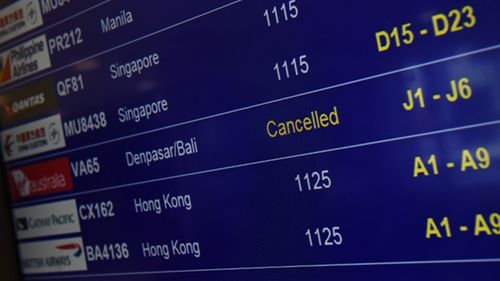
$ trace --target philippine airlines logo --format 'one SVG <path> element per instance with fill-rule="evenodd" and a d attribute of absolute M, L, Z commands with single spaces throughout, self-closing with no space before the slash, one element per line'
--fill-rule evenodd
<path fill-rule="evenodd" d="M 13 200 L 17 200 L 46 195 L 47 194 L 62 192 L 72 190 L 73 184 L 69 166 L 69 159 L 65 157 L 55 159 L 18 168 L 8 171 L 8 181 L 11 194 Z"/>
<path fill-rule="evenodd" d="M 22 78 L 51 67 L 51 63 L 45 34 L 41 35 L 9 49 L 0 54 L 0 85 L 12 81 Z"/>
<path fill-rule="evenodd" d="M 82 255 L 82 248 L 80 244 L 74 243 L 67 243 L 69 244 L 65 244 L 61 245 L 55 247 L 58 249 L 64 251 L 69 251 L 73 252 L 73 256 L 78 258 L 79 257 Z"/>
<path fill-rule="evenodd" d="M 0 84 L 11 80 L 11 69 L 10 58 L 8 54 L 6 53 L 0 55 Z"/>

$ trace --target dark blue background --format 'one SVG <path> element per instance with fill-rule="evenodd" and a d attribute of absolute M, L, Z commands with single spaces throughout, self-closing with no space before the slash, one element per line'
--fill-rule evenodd
<path fill-rule="evenodd" d="M 381 262 L 487 259 L 499 259 L 500 245 L 498 236 L 472 236 L 475 215 L 499 212 L 500 116 L 499 48 L 322 91 L 318 89 L 498 45 L 500 41 L 499 1 L 433 1 L 376 1 L 359 3 L 322 1 L 298 1 L 300 12 L 298 19 L 268 28 L 262 13 L 282 1 L 244 1 L 136 42 L 129 41 L 221 6 L 230 1 L 111 1 L 92 11 L 46 30 L 42 28 L 3 46 L 3 50 L 44 32 L 48 39 L 79 26 L 85 43 L 51 56 L 52 65 L 50 69 L 4 87 L 3 91 L 49 75 L 56 81 L 82 73 L 86 90 L 59 99 L 59 111 L 45 114 L 61 113 L 63 122 L 103 110 L 109 124 L 105 129 L 65 139 L 68 148 L 8 163 L 8 169 L 65 155 L 73 161 L 98 156 L 102 170 L 99 174 L 73 179 L 76 187 L 71 192 L 15 203 L 14 207 L 72 198 L 80 204 L 112 200 L 115 206 L 116 217 L 95 221 L 81 221 L 83 242 L 87 245 L 127 242 L 131 256 L 129 260 L 88 262 L 88 272 L 67 275 L 195 269 Z M 495 280 L 500 272 L 498 262 L 480 263 L 370 266 L 253 270 L 84 278 L 79 280 L 408 280 L 432 279 Z M 266 136 L 265 125 L 268 120 L 285 120 L 305 117 L 313 110 L 327 112 L 337 107 L 341 124 L 336 127 L 273 139 Z M 127 168 L 124 153 L 164 147 L 179 139 L 185 140 L 196 136 L 200 153 L 155 163 L 149 166 Z M 141 253 L 140 242 L 159 243 L 170 239 L 199 240 L 202 252 L 201 258 L 143 259 Z M 477 21 L 473 28 L 439 37 L 432 36 L 431 15 L 459 8 L 472 4 Z M 165 193 L 192 195 L 193 211 L 173 210 L 160 214 L 136 214 L 133 209 L 133 198 L 156 198 Z M 414 44 L 377 53 L 374 33 L 390 29 L 410 21 L 416 34 Z M 169 102 L 169 110 L 139 123 L 119 123 L 116 111 L 121 106 L 134 107 L 164 98 Z M 129 79 L 110 79 L 109 64 L 127 62 L 157 52 L 161 64 Z M 340 247 L 310 247 L 304 234 L 307 228 L 340 226 L 344 242 Z M 333 187 L 329 190 L 299 193 L 294 179 L 296 175 L 326 169 L 332 174 Z M 462 149 L 474 150 L 482 145 L 489 150 L 491 161 L 490 169 L 459 173 Z M 281 81 L 276 80 L 273 65 L 306 54 L 311 73 Z M 449 103 L 444 99 L 432 101 L 432 94 L 450 92 L 449 82 L 467 76 L 473 91 L 472 99 Z M 440 176 L 412 178 L 414 156 L 428 157 L 434 153 L 439 157 Z M 451 219 L 453 238 L 425 239 L 426 219 L 431 216 L 437 221 L 446 215 Z M 100 18 L 118 15 L 122 8 L 133 12 L 134 23 L 103 35 L 100 29 Z M 100 1 L 74 2 L 44 17 L 45 27 Z M 406 100 L 406 90 L 422 87 L 426 100 L 426 108 L 407 112 L 400 106 Z M 497 122 L 488 126 L 422 136 L 414 135 L 486 122 Z M 307 155 L 299 155 L 406 136 L 407 139 Z M 164 129 L 144 135 L 103 143 L 107 141 L 158 128 Z M 232 113 L 226 112 L 270 101 L 274 102 Z M 429 28 L 430 34 L 423 37 L 416 35 L 421 28 Z M 469 233 L 458 232 L 458 225 L 469 225 Z M 454 161 L 458 168 L 445 169 L 447 161 Z M 281 101 L 275 100 L 309 92 L 314 92 Z M 182 123 L 198 118 L 205 119 L 187 124 Z"/>

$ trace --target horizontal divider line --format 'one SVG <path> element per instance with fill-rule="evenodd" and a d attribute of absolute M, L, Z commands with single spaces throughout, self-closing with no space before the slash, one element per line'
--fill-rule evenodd
<path fill-rule="evenodd" d="M 487 263 L 496 263 L 500 262 L 500 258 L 486 258 L 482 259 L 461 259 L 439 260 L 427 260 L 405 261 L 373 262 L 345 263 L 316 264 L 290 265 L 260 266 L 237 267 L 219 268 L 191 269 L 170 270 L 150 271 L 126 272 L 87 274 L 41 276 L 35 277 L 25 276 L 24 278 L 28 280 L 38 280 L 80 278 L 105 277 L 142 275 L 163 274 L 199 273 L 206 272 L 218 272 L 241 271 L 268 270 L 293 269 L 305 269 L 324 268 L 347 267 L 388 266 L 394 265 L 398 266 L 405 265 L 422 265 L 445 264 Z"/>
<path fill-rule="evenodd" d="M 243 1 L 245 0 L 237 0 L 224 5 L 206 12 L 176 23 L 131 40 L 102 51 L 98 52 L 94 54 L 73 62 L 60 67 L 49 70 L 37 75 L 34 75 L 24 80 L 18 80 L 5 83 L 6 86 L 2 86 L 2 90 L 0 93 L 2 93 L 5 91 L 33 81 L 55 73 L 65 69 L 76 65 L 89 60 L 111 52 L 143 40 L 163 32 L 174 28 L 187 23 L 216 12 L 223 9 Z"/>
<path fill-rule="evenodd" d="M 112 1 L 113 0 L 105 0 L 81 11 L 67 17 L 61 20 L 51 24 L 52 25 L 44 26 L 42 24 L 42 28 L 26 35 L 20 37 L 3 46 L 1 50 L 0 49 L 0 53 L 5 51 L 14 46 L 22 43 L 30 39 L 26 39 L 29 37 L 34 37 L 40 34 L 45 32 L 50 29 L 68 21 L 79 16 L 87 13 L 99 7 Z"/>
<path fill-rule="evenodd" d="M 32 200 L 25 202 L 14 203 L 12 207 L 17 207 L 61 199 L 72 198 L 78 196 L 101 192 L 125 188 L 145 184 L 169 180 L 186 177 L 199 175 L 227 170 L 252 166 L 274 162 L 310 156 L 357 148 L 386 143 L 417 138 L 465 130 L 489 126 L 500 125 L 500 120 L 493 121 L 457 127 L 433 131 L 398 137 L 361 143 L 322 150 L 286 156 L 250 162 L 211 169 L 164 177 L 134 182 L 118 185 L 84 191 L 67 194 Z"/>
<path fill-rule="evenodd" d="M 305 92 L 261 103 L 227 111 L 194 119 L 165 126 L 150 130 L 132 134 L 86 145 L 69 149 L 65 149 L 52 153 L 37 157 L 33 157 L 23 160 L 11 161 L 6 164 L 7 168 L 21 165 L 49 158 L 95 147 L 111 143 L 133 138 L 161 131 L 207 120 L 244 111 L 297 98 L 322 92 L 362 82 L 419 68 L 456 59 L 472 55 L 490 51 L 500 48 L 500 44 L 461 54 L 419 64 L 412 66 L 361 78 L 342 83 Z"/>

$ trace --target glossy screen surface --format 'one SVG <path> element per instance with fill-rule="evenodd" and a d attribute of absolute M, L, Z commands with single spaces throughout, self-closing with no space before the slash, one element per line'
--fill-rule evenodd
<path fill-rule="evenodd" d="M 23 280 L 191 280 L 499 280 L 500 260 L 500 1 L 315 1 L 295 0 L 273 1 L 241 0 L 169 1 L 23 0 L 4 4 L 0 11 L 0 132 L 5 182 L 10 194 Z"/>

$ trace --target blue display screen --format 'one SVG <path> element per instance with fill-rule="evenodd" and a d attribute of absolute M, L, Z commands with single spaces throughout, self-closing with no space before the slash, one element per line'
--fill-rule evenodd
<path fill-rule="evenodd" d="M 132 1 L 20 0 L 0 6 L 0 132 L 5 186 L 9 192 L 21 274 L 25 280 L 387 280 L 457 279 L 462 280 L 499 280 L 500 262 L 500 1 L 378 1 L 366 2 L 286 0 Z"/>

